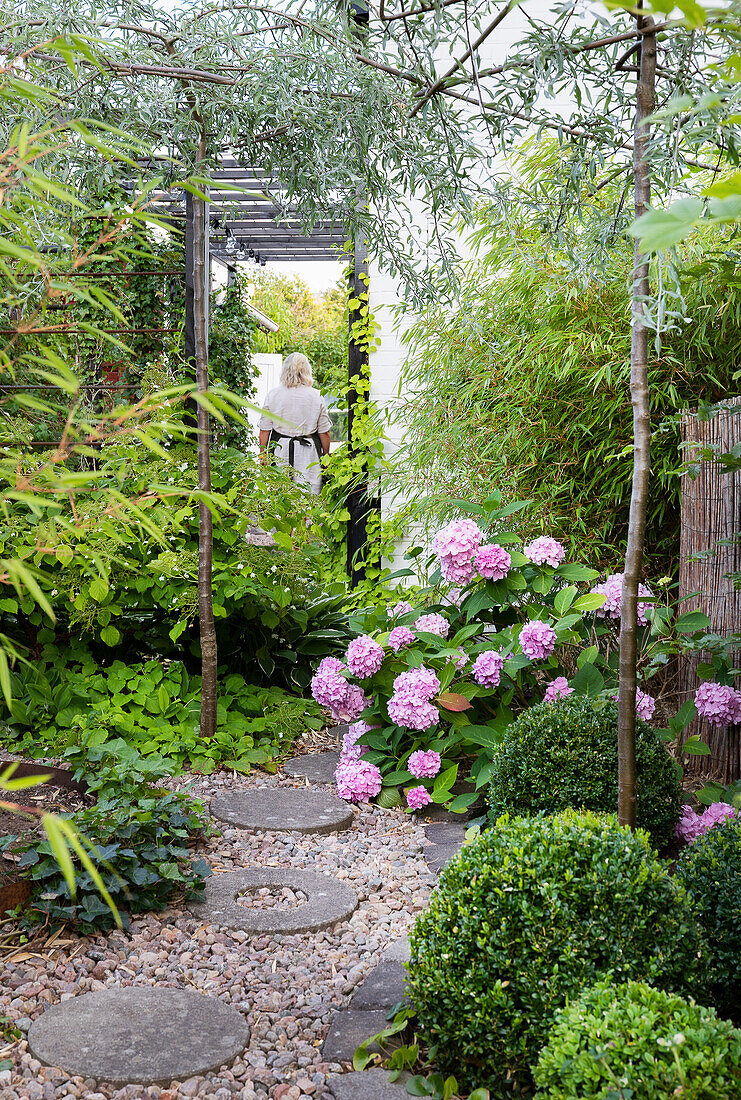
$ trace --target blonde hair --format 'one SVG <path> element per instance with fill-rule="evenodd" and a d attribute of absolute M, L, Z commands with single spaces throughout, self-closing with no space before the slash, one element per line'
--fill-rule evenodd
<path fill-rule="evenodd" d="M 301 353 L 294 352 L 285 357 L 280 376 L 280 383 L 287 388 L 294 388 L 300 386 L 313 386 L 313 377 L 311 365 L 307 357 Z"/>

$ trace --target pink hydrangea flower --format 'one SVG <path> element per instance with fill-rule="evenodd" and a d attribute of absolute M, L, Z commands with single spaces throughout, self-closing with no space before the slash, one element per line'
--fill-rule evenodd
<path fill-rule="evenodd" d="M 340 762 L 335 772 L 335 778 L 338 795 L 347 801 L 354 803 L 366 801 L 375 796 L 380 792 L 382 785 L 382 778 L 381 773 L 377 766 L 362 759 L 352 761 Z"/>
<path fill-rule="evenodd" d="M 435 726 L 439 720 L 439 713 L 436 707 L 428 701 L 406 697 L 393 696 L 389 699 L 387 707 L 390 720 L 395 724 L 405 728 L 422 731 Z"/>
<path fill-rule="evenodd" d="M 446 639 L 450 629 L 450 625 L 446 619 L 442 615 L 435 613 L 431 613 L 418 617 L 414 624 L 416 630 L 435 634 Z"/>
<path fill-rule="evenodd" d="M 738 817 L 737 812 L 733 806 L 722 802 L 718 802 L 710 805 L 700 816 L 702 824 L 708 829 L 725 821 Z"/>
<path fill-rule="evenodd" d="M 382 665 L 384 657 L 383 647 L 374 639 L 367 635 L 360 635 L 349 643 L 346 654 L 346 660 L 349 671 L 360 679 L 366 679 L 379 671 Z"/>
<path fill-rule="evenodd" d="M 636 690 L 636 713 L 638 717 L 645 721 L 650 721 L 654 714 L 656 706 L 656 702 L 654 698 L 640 689 Z"/>
<path fill-rule="evenodd" d="M 341 673 L 345 670 L 344 664 L 336 658 L 328 657 L 321 661 L 311 681 L 311 689 L 313 697 L 320 705 L 332 708 L 345 700 L 349 684 Z"/>
<path fill-rule="evenodd" d="M 333 716 L 337 721 L 343 721 L 354 722 L 366 708 L 370 706 L 372 700 L 367 697 L 359 686 L 355 685 L 348 685 L 347 693 L 342 703 L 335 707 L 331 708 Z"/>
<path fill-rule="evenodd" d="M 488 544 L 480 548 L 476 553 L 474 560 L 475 569 L 480 576 L 492 580 L 501 580 L 507 575 L 511 567 L 511 556 L 505 549 L 496 544 Z"/>
<path fill-rule="evenodd" d="M 605 582 L 597 585 L 590 590 L 593 593 L 606 595 L 605 603 L 595 611 L 599 617 L 620 618 L 623 582 L 624 573 L 616 573 L 608 576 Z M 644 585 L 639 583 L 638 590 L 638 603 L 637 618 L 640 625 L 647 625 L 646 605 L 651 603 L 653 599 L 652 592 Z"/>
<path fill-rule="evenodd" d="M 460 607 L 464 598 L 464 591 L 459 587 L 453 587 L 448 592 L 445 598 L 449 604 L 456 607 Z"/>
<path fill-rule="evenodd" d="M 532 620 L 523 626 L 520 635 L 520 643 L 523 653 L 532 660 L 548 658 L 555 648 L 556 640 L 556 633 L 551 625 L 541 620 Z"/>
<path fill-rule="evenodd" d="M 684 805 L 681 809 L 680 819 L 675 828 L 675 835 L 689 844 L 693 843 L 698 837 L 712 828 L 728 820 L 741 817 L 741 811 L 737 811 L 733 806 L 720 802 L 711 804 L 702 814 L 697 814 L 691 807 Z"/>
<path fill-rule="evenodd" d="M 388 703 L 388 712 L 390 720 L 400 726 L 411 729 L 424 730 L 434 726 L 439 720 L 439 711 L 429 700 L 440 690 L 440 681 L 432 670 L 422 667 L 399 674 L 394 681 L 393 687 L 394 692 Z"/>
<path fill-rule="evenodd" d="M 354 760 L 358 760 L 368 751 L 367 747 L 357 744 L 358 739 L 365 733 L 375 727 L 362 720 L 360 720 L 350 725 L 347 733 L 343 735 L 342 747 L 340 755 L 340 763 L 346 763 Z"/>
<path fill-rule="evenodd" d="M 735 724 L 741 721 L 741 693 L 732 687 L 714 682 L 705 682 L 700 685 L 695 695 L 695 704 L 699 715 L 704 718 L 712 725 L 717 726 Z"/>
<path fill-rule="evenodd" d="M 705 830 L 702 825 L 700 817 L 690 806 L 684 805 L 681 807 L 680 818 L 675 827 L 675 836 L 689 844 L 693 843 Z"/>
<path fill-rule="evenodd" d="M 496 651 L 490 650 L 477 655 L 472 667 L 473 676 L 477 683 L 486 687 L 495 687 L 499 684 L 504 662 L 502 655 Z"/>
<path fill-rule="evenodd" d="M 423 666 L 398 674 L 393 683 L 394 694 L 404 694 L 425 700 L 431 699 L 440 689 L 440 681 L 434 671 Z"/>
<path fill-rule="evenodd" d="M 574 693 L 574 689 L 569 684 L 567 678 L 563 677 L 555 677 L 547 686 L 542 700 L 547 703 L 553 702 L 560 698 L 564 698 Z"/>
<path fill-rule="evenodd" d="M 431 750 L 417 750 L 410 755 L 407 764 L 407 770 L 416 778 L 431 778 L 439 773 L 441 766 L 441 756 L 438 752 Z"/>
<path fill-rule="evenodd" d="M 539 536 L 523 547 L 523 553 L 530 561 L 536 564 L 549 564 L 555 568 L 563 561 L 566 555 L 566 550 L 558 541 L 548 536 Z"/>
<path fill-rule="evenodd" d="M 390 617 L 394 618 L 398 618 L 404 615 L 411 613 L 413 609 L 411 604 L 406 601 L 399 601 L 389 612 Z"/>
<path fill-rule="evenodd" d="M 432 802 L 432 797 L 423 785 L 408 789 L 406 793 L 407 804 L 411 810 L 415 811 L 420 809 Z"/>
<path fill-rule="evenodd" d="M 389 635 L 389 644 L 392 650 L 396 653 L 403 647 L 412 643 L 415 639 L 415 635 L 413 631 L 405 626 L 401 625 L 392 629 Z"/>
<path fill-rule="evenodd" d="M 437 533 L 433 540 L 433 549 L 439 559 L 442 575 L 453 584 L 467 584 L 475 575 L 474 555 L 481 543 L 483 534 L 477 524 L 467 518 L 452 521 Z"/>

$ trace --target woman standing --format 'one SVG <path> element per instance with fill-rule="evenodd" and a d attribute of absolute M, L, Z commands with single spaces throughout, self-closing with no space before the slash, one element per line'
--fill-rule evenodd
<path fill-rule="evenodd" d="M 321 455 L 329 453 L 331 424 L 325 399 L 314 386 L 311 366 L 307 357 L 300 353 L 290 353 L 284 360 L 280 378 L 280 385 L 269 392 L 264 403 L 264 411 L 259 423 L 259 442 L 261 455 L 270 449 L 280 461 L 294 469 L 294 480 L 306 480 L 312 493 L 318 495 L 321 488 Z"/>

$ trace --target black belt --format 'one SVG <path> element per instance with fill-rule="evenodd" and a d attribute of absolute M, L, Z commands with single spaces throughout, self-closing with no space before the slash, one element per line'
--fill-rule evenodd
<path fill-rule="evenodd" d="M 283 435 L 272 428 L 269 439 L 269 446 L 277 443 L 283 439 L 289 439 L 289 453 L 288 464 L 295 469 L 295 444 L 298 443 L 302 446 L 310 446 L 314 445 L 319 459 L 321 459 L 322 453 L 322 447 L 320 437 L 318 432 L 313 433 L 309 436 L 295 436 Z"/>

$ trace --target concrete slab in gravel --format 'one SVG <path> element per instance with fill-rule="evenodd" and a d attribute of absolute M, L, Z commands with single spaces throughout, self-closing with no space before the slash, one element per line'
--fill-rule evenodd
<path fill-rule="evenodd" d="M 367 1039 L 385 1029 L 389 1023 L 386 1019 L 386 1010 L 356 1010 L 350 1008 L 338 1012 L 332 1019 L 329 1031 L 322 1048 L 322 1060 L 326 1062 L 352 1062 L 355 1051 Z M 372 1045 L 369 1049 L 373 1051 L 378 1050 L 378 1046 Z"/>
<path fill-rule="evenodd" d="M 256 934 L 271 933 L 293 934 L 314 931 L 330 926 L 351 916 L 358 904 L 357 896 L 351 887 L 329 876 L 306 870 L 265 867 L 218 873 L 207 879 L 205 886 L 205 901 L 191 904 L 191 910 L 198 918 L 226 928 L 241 930 Z M 290 909 L 265 909 L 240 905 L 236 897 L 246 892 L 270 887 L 275 888 L 287 887 L 306 893 L 307 901 Z"/>
<path fill-rule="evenodd" d="M 381 961 L 367 976 L 356 989 L 351 1000 L 351 1009 L 388 1009 L 405 999 L 405 980 L 408 974 L 403 963 L 396 961 Z"/>
<path fill-rule="evenodd" d="M 382 961 L 408 962 L 410 959 L 410 946 L 408 936 L 402 936 L 384 949 L 380 957 Z"/>
<path fill-rule="evenodd" d="M 77 996 L 50 1008 L 34 1021 L 28 1035 L 30 1052 L 40 1061 L 60 1068 L 70 1075 L 109 1082 L 116 1085 L 166 1083 L 205 1074 L 231 1062 L 249 1043 L 249 1028 L 238 1010 L 216 999 L 190 990 L 144 987 L 110 988 Z"/>
<path fill-rule="evenodd" d="M 287 760 L 282 770 L 285 775 L 305 778 L 312 782 L 319 783 L 333 783 L 336 768 L 340 758 L 340 751 L 324 751 L 326 752 L 305 754 Z"/>
<path fill-rule="evenodd" d="M 243 828 L 263 831 L 274 830 L 321 834 L 344 830 L 352 825 L 354 814 L 348 803 L 334 795 L 320 791 L 297 788 L 263 788 L 254 790 L 232 791 L 221 794 L 213 798 L 210 805 L 210 812 L 214 818 Z"/>
<path fill-rule="evenodd" d="M 450 822 L 439 822 L 425 826 L 425 836 L 434 843 L 423 848 L 423 857 L 431 869 L 438 872 L 459 852 L 463 845 L 465 837 L 465 828 L 462 824 Z"/>
<path fill-rule="evenodd" d="M 405 1082 L 409 1075 L 404 1073 L 394 1082 L 390 1081 L 388 1072 L 378 1067 L 360 1072 L 353 1072 L 342 1075 L 332 1075 L 326 1084 L 335 1100 L 403 1100 L 408 1097 Z"/>

